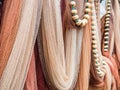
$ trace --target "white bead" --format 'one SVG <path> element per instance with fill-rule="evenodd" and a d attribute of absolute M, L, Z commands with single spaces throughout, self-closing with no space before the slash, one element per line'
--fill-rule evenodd
<path fill-rule="evenodd" d="M 96 36 L 94 35 L 92 35 L 92 39 L 95 39 L 91 41 L 94 43 L 95 44 L 97 43 L 95 43 L 96 39 Z M 95 41 L 94 41 L 94 40 L 95 40 Z"/>
<path fill-rule="evenodd" d="M 87 24 L 86 23 L 83 19 L 81 22 L 81 26 L 83 27 Z"/>
<path fill-rule="evenodd" d="M 84 18 L 89 19 L 90 17 L 87 13 L 86 15 L 85 13 Z"/>
<path fill-rule="evenodd" d="M 94 25 L 96 24 L 95 21 L 92 21 L 91 24 Z"/>
<path fill-rule="evenodd" d="M 92 40 L 92 43 L 97 44 L 97 41 L 96 40 Z"/>
<path fill-rule="evenodd" d="M 76 25 L 80 26 L 81 24 L 81 20 L 79 18 L 77 23 L 76 21 Z"/>
<path fill-rule="evenodd" d="M 95 26 L 91 26 L 91 29 L 95 30 Z"/>
<path fill-rule="evenodd" d="M 104 51 L 108 51 L 108 48 L 104 48 Z"/>
<path fill-rule="evenodd" d="M 91 30 L 92 34 L 94 34 L 94 37 L 96 35 L 96 31 L 95 30 Z"/>
<path fill-rule="evenodd" d="M 111 0 L 108 0 L 107 3 L 111 3 Z"/>
<path fill-rule="evenodd" d="M 107 11 L 108 14 L 112 13 L 110 12 L 112 11 Z"/>
<path fill-rule="evenodd" d="M 75 9 L 73 10 L 71 10 L 72 15 L 73 14 L 77 14 L 77 10 Z"/>
<path fill-rule="evenodd" d="M 95 63 L 95 66 L 99 66 L 100 65 L 99 61 L 98 63 Z"/>
<path fill-rule="evenodd" d="M 104 44 L 109 44 L 109 41 L 104 41 Z"/>
<path fill-rule="evenodd" d="M 76 2 L 75 1 L 71 1 L 70 4 L 71 5 L 76 6 Z"/>
<path fill-rule="evenodd" d="M 101 69 L 100 66 L 96 66 L 96 70 L 100 70 Z"/>
<path fill-rule="evenodd" d="M 73 20 L 79 19 L 79 16 L 78 15 L 74 15 L 73 17 L 72 15 Z"/>
<path fill-rule="evenodd" d="M 107 6 L 111 6 L 111 4 L 109 3 L 107 3 Z"/>
<path fill-rule="evenodd" d="M 107 45 L 105 45 L 104 48 L 109 48 L 109 46 Z"/>
<path fill-rule="evenodd" d="M 88 21 L 87 19 L 83 19 L 83 20 L 87 25 Z"/>
<path fill-rule="evenodd" d="M 86 12 L 91 13 L 91 9 L 90 8 L 86 8 L 85 11 Z"/>
<path fill-rule="evenodd" d="M 103 38 L 108 39 L 109 39 L 109 36 L 106 36 Z"/>
<path fill-rule="evenodd" d="M 98 50 L 97 49 L 93 49 L 91 50 L 95 53 L 98 53 Z"/>
<path fill-rule="evenodd" d="M 111 22 L 109 21 L 104 22 L 107 24 L 108 24 Z"/>
<path fill-rule="evenodd" d="M 107 7 L 107 10 L 110 10 L 111 8 L 112 7 Z"/>
<path fill-rule="evenodd" d="M 92 39 L 96 40 L 96 35 L 92 35 Z"/>
<path fill-rule="evenodd" d="M 107 65 L 106 64 L 106 63 L 103 59 L 102 62 L 103 66 Z"/>
<path fill-rule="evenodd" d="M 110 17 L 110 14 L 107 14 L 106 17 Z"/>
<path fill-rule="evenodd" d="M 101 74 L 101 70 L 97 70 L 97 74 L 100 75 Z"/>
<path fill-rule="evenodd" d="M 91 22 L 94 26 L 96 24 L 95 21 L 95 20 Z M 94 18 L 93 16 L 92 18 Z"/>
<path fill-rule="evenodd" d="M 105 26 L 109 26 L 109 23 L 106 23 Z"/>
<path fill-rule="evenodd" d="M 111 29 L 107 28 L 106 27 L 105 31 L 109 31 Z"/>
<path fill-rule="evenodd" d="M 106 21 L 109 21 L 110 19 L 111 18 L 106 18 Z"/>
<path fill-rule="evenodd" d="M 94 21 L 96 17 L 95 16 L 91 16 L 92 21 Z"/>
<path fill-rule="evenodd" d="M 91 8 L 92 7 L 91 3 L 87 3 L 89 2 L 85 3 L 85 6 Z"/>
<path fill-rule="evenodd" d="M 101 71 L 96 73 L 100 76 L 98 77 L 102 78 L 104 75 L 104 73 L 100 70 Z"/>
<path fill-rule="evenodd" d="M 100 56 L 98 54 L 94 54 L 94 57 L 97 58 Z"/>
<path fill-rule="evenodd" d="M 109 32 L 105 32 L 105 35 L 109 35 Z"/>
<path fill-rule="evenodd" d="M 109 32 L 105 32 L 105 37 L 103 38 L 108 39 L 109 39 Z"/>
<path fill-rule="evenodd" d="M 97 62 L 99 63 L 99 59 L 97 58 L 95 58 L 94 61 L 94 63 Z"/>

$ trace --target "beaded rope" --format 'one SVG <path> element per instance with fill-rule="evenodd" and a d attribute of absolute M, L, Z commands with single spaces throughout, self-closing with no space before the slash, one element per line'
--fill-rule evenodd
<path fill-rule="evenodd" d="M 95 21 L 96 17 L 96 13 L 94 9 L 96 8 L 92 9 L 92 15 L 91 19 L 92 19 L 91 23 L 92 23 L 91 27 L 92 39 L 92 49 L 94 64 L 96 73 L 99 78 L 103 78 L 105 74 L 105 65 L 106 65 L 104 60 L 99 61 L 101 60 L 99 58 L 98 47 L 98 43 L 97 45 L 98 41 L 97 43 L 97 37 L 96 33 L 97 33 L 95 29 L 96 29 L 97 25 L 97 22 Z M 94 3 L 92 3 L 92 7 L 94 7 Z"/>
<path fill-rule="evenodd" d="M 99 6 L 100 8 L 99 4 L 99 0 L 94 0 L 95 4 L 96 14 L 97 22 L 99 22 L 99 8 L 100 10 Z"/>
<path fill-rule="evenodd" d="M 104 34 L 104 51 L 107 52 L 109 48 L 109 35 L 110 25 L 110 21 L 111 7 L 111 0 L 108 0 L 107 3 L 107 13 L 105 19 L 105 26 L 104 31 L 105 29 Z"/>
<path fill-rule="evenodd" d="M 85 13 L 83 17 L 83 19 L 80 19 L 77 13 L 78 13 L 77 9 L 76 8 L 76 4 L 75 0 L 71 0 L 70 4 L 71 8 L 71 12 L 73 21 L 74 21 L 77 26 L 82 26 L 82 27 L 86 25 L 87 24 L 90 17 L 89 13 L 91 13 L 91 9 L 92 7 L 91 2 L 94 0 L 88 0 L 90 1 L 86 0 L 85 7 L 85 12 L 83 13 Z"/>

